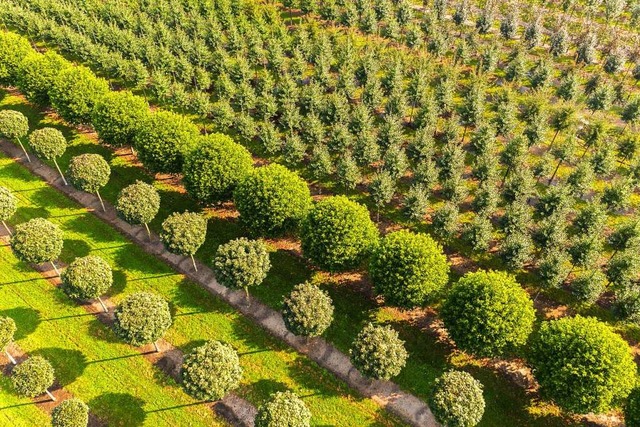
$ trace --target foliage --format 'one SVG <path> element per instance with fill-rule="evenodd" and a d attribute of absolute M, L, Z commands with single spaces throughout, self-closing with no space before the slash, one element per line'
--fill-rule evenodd
<path fill-rule="evenodd" d="M 598 270 L 588 271 L 582 273 L 571 281 L 571 290 L 575 297 L 582 302 L 589 304 L 592 304 L 596 302 L 605 289 L 606 283 L 606 278 L 603 273 Z"/>
<path fill-rule="evenodd" d="M 624 407 L 624 417 L 625 425 L 629 426 L 640 425 L 640 388 L 637 387 L 632 390 L 627 399 L 627 401 Z"/>
<path fill-rule="evenodd" d="M 35 397 L 45 393 L 47 389 L 53 385 L 54 379 L 54 370 L 50 363 L 45 358 L 38 356 L 34 356 L 29 358 L 15 367 L 12 373 L 11 378 L 14 388 L 18 394 L 29 397 Z"/>
<path fill-rule="evenodd" d="M 87 124 L 91 122 L 91 115 L 95 106 L 103 96 L 109 92 L 109 86 L 106 80 L 96 77 L 91 70 L 83 66 L 70 66 L 62 69 L 55 77 L 49 91 L 50 99 L 53 107 L 64 119 L 73 124 Z"/>
<path fill-rule="evenodd" d="M 0 136 L 4 136 L 10 140 L 16 141 L 27 136 L 29 129 L 28 119 L 21 112 L 13 110 L 0 110 Z"/>
<path fill-rule="evenodd" d="M 139 292 L 127 296 L 114 311 L 114 330 L 119 337 L 128 343 L 135 346 L 140 346 L 154 342 L 161 338 L 172 323 L 171 315 L 167 301 L 162 297 L 153 293 L 143 292 Z"/>
<path fill-rule="evenodd" d="M 277 427 L 281 426 L 298 427 L 309 427 L 312 414 L 301 399 L 293 393 L 289 391 L 277 392 L 271 395 L 268 401 L 264 403 L 259 407 L 255 420 L 255 427 Z"/>
<path fill-rule="evenodd" d="M 350 200 L 344 196 L 333 196 L 321 200 L 315 204 L 302 224 L 301 235 L 301 242 L 303 254 L 319 267 L 332 271 L 343 271 L 358 266 L 371 252 L 378 240 L 378 230 L 370 219 L 368 210 L 363 206 Z"/>
<path fill-rule="evenodd" d="M 155 188 L 150 184 L 145 183 L 141 181 L 137 181 L 122 189 L 118 196 L 116 204 L 116 209 L 120 217 L 129 223 L 136 225 L 149 223 L 155 218 L 159 211 L 160 205 L 160 196 Z"/>
<path fill-rule="evenodd" d="M 8 317 L 0 317 L 0 351 L 4 350 L 8 344 L 12 341 L 17 330 L 15 322 L 12 318 Z"/>
<path fill-rule="evenodd" d="M 38 156 L 48 160 L 52 160 L 63 155 L 67 147 L 67 142 L 63 134 L 57 129 L 48 127 L 33 131 L 29 136 L 29 142 L 31 147 Z"/>
<path fill-rule="evenodd" d="M 233 288 L 242 288 L 246 289 L 262 284 L 268 273 L 271 267 L 271 263 L 269 259 L 269 254 L 265 243 L 260 240 L 251 240 L 244 238 L 239 238 L 228 242 L 219 246 L 213 260 L 213 265 L 216 277 L 222 285 Z"/>
<path fill-rule="evenodd" d="M 160 234 L 161 239 L 169 251 L 181 255 L 194 255 L 199 248 L 204 242 L 206 238 L 207 224 L 207 220 L 202 214 L 188 212 L 182 213 L 172 213 L 162 224 L 162 230 Z"/>
<path fill-rule="evenodd" d="M 433 390 L 429 398 L 429 406 L 437 420 L 444 425 L 450 427 L 472 427 L 476 425 L 481 421 L 485 408 L 485 401 L 483 395 L 483 388 L 482 384 L 468 373 L 463 371 L 453 371 L 453 370 L 445 373 L 436 379 Z"/>
<path fill-rule="evenodd" d="M 62 285 L 62 289 L 70 298 L 84 300 L 97 298 L 106 293 L 113 283 L 113 276 L 111 267 L 105 260 L 98 256 L 92 255 L 80 258 L 76 258 L 64 271 L 61 275 Z"/>
<path fill-rule="evenodd" d="M 0 185 L 0 221 L 5 221 L 10 219 L 15 213 L 17 209 L 17 199 L 9 189 Z"/>
<path fill-rule="evenodd" d="M 59 227 L 45 219 L 41 218 L 34 218 L 25 223 L 19 224 L 16 228 L 15 232 L 11 238 L 11 246 L 19 259 L 25 262 L 37 264 L 53 261 L 59 257 L 62 251 L 63 245 L 63 234 Z"/>
<path fill-rule="evenodd" d="M 187 392 L 196 399 L 205 400 L 218 400 L 239 386 L 243 371 L 240 365 L 237 352 L 228 344 L 218 341 L 208 341 L 203 345 L 196 348 L 186 355 L 181 370 L 182 381 Z"/>
<path fill-rule="evenodd" d="M 350 353 L 352 363 L 364 376 L 375 379 L 389 379 L 398 375 L 407 362 L 408 354 L 404 346 L 404 342 L 400 340 L 396 331 L 389 326 L 375 326 L 370 322 L 357 336 L 353 343 Z"/>
<path fill-rule="evenodd" d="M 108 183 L 111 172 L 111 168 L 105 159 L 99 154 L 87 153 L 73 157 L 69 163 L 68 176 L 71 183 L 78 189 L 91 193 L 97 192 Z"/>
<path fill-rule="evenodd" d="M 28 100 L 39 105 L 44 106 L 48 105 L 50 101 L 49 96 L 49 90 L 59 72 L 70 65 L 62 56 L 53 51 L 48 51 L 43 54 L 36 52 L 31 53 L 23 58 L 19 66 L 19 71 L 17 77 L 17 85 Z"/>
<path fill-rule="evenodd" d="M 322 335 L 332 323 L 333 319 L 334 308 L 333 303 L 328 293 L 312 283 L 306 282 L 296 286 L 288 296 L 284 299 L 282 313 L 284 322 L 288 330 L 296 335 L 310 337 L 314 337 Z"/>
<path fill-rule="evenodd" d="M 89 419 L 88 415 L 89 409 L 87 405 L 82 401 L 78 399 L 69 399 L 62 402 L 54 408 L 51 415 L 52 419 L 52 427 L 86 427 Z"/>
<path fill-rule="evenodd" d="M 15 82 L 19 69 L 20 62 L 25 56 L 33 51 L 33 50 L 27 39 L 11 32 L 3 31 L 0 34 L 0 84 L 5 85 L 10 85 Z"/>
<path fill-rule="evenodd" d="M 145 121 L 149 112 L 149 104 L 142 98 L 135 95 L 128 91 L 112 91 L 103 96 L 97 103 L 92 113 L 92 124 L 102 142 L 115 147 L 128 146 L 133 145 L 133 141 L 137 131 L 138 126 Z"/>

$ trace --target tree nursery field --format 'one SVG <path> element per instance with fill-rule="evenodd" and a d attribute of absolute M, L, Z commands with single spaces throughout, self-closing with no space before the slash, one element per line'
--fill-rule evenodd
<path fill-rule="evenodd" d="M 0 0 L 0 271 L 0 424 L 62 427 L 159 425 L 328 426 L 640 426 L 640 255 L 640 0 L 458 0 L 283 0 Z"/>

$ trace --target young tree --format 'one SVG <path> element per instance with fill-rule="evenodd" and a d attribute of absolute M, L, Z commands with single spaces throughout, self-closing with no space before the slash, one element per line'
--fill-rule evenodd
<path fill-rule="evenodd" d="M 307 427 L 311 426 L 311 413 L 303 401 L 293 393 L 289 391 L 277 392 L 270 396 L 268 401 L 262 404 L 258 409 L 255 420 L 255 427 L 271 427 L 284 426 Z"/>
<path fill-rule="evenodd" d="M 538 263 L 537 268 L 537 273 L 543 287 L 547 289 L 555 288 L 559 288 L 563 283 L 567 277 L 570 271 L 569 266 L 570 260 L 565 250 L 561 249 L 552 249 L 552 250 L 544 252 L 544 254 Z"/>
<path fill-rule="evenodd" d="M 244 238 L 239 238 L 228 242 L 219 246 L 213 259 L 213 265 L 216 277 L 221 284 L 228 287 L 237 289 L 244 288 L 248 300 L 249 296 L 249 288 L 261 285 L 268 273 L 271 267 L 268 250 L 266 244 L 260 240 L 251 240 Z"/>
<path fill-rule="evenodd" d="M 284 299 L 282 313 L 284 322 L 288 330 L 298 336 L 315 337 L 322 335 L 329 327 L 333 320 L 334 307 L 332 300 L 327 292 L 321 289 L 317 286 L 309 282 L 305 282 L 296 286 L 289 295 Z"/>
<path fill-rule="evenodd" d="M 91 122 L 91 117 L 94 107 L 100 100 L 104 96 L 109 92 L 109 86 L 106 80 L 96 77 L 94 73 L 89 69 L 83 66 L 70 66 L 63 69 L 59 72 L 53 81 L 53 85 L 49 88 L 49 94 L 52 106 L 64 119 L 73 124 L 87 124 Z"/>
<path fill-rule="evenodd" d="M 185 356 L 181 369 L 182 382 L 188 394 L 197 399 L 211 401 L 220 400 L 231 391 L 239 387 L 243 371 L 240 365 L 238 355 L 235 349 L 228 344 L 218 341 L 209 341 L 196 348 Z"/>
<path fill-rule="evenodd" d="M 431 218 L 432 222 L 433 234 L 440 239 L 447 242 L 454 238 L 458 232 L 459 226 L 459 209 L 453 202 L 447 202 L 436 211 L 435 211 Z"/>
<path fill-rule="evenodd" d="M 11 238 L 12 232 L 7 225 L 6 222 L 14 215 L 17 210 L 17 199 L 9 189 L 0 185 L 0 220 Z"/>
<path fill-rule="evenodd" d="M 0 110 L 0 135 L 12 141 L 17 142 L 23 151 L 29 163 L 31 162 L 30 158 L 22 142 L 22 141 L 27 135 L 29 131 L 29 126 L 28 119 L 21 112 L 12 110 Z"/>
<path fill-rule="evenodd" d="M 119 195 L 116 204 L 116 209 L 120 217 L 132 225 L 144 225 L 150 238 L 151 234 L 148 225 L 156 216 L 159 211 L 160 205 L 160 196 L 157 190 L 150 184 L 145 183 L 141 181 L 136 182 L 124 188 Z"/>
<path fill-rule="evenodd" d="M 54 408 L 51 414 L 51 419 L 52 427 L 87 427 L 89 419 L 89 407 L 81 400 L 72 398 L 64 401 Z"/>
<path fill-rule="evenodd" d="M 379 232 L 371 220 L 367 208 L 342 196 L 333 196 L 321 200 L 315 204 L 303 222 L 300 236 L 303 254 L 319 267 L 332 271 L 343 271 L 358 266 L 377 244 Z"/>
<path fill-rule="evenodd" d="M 636 96 L 628 102 L 624 108 L 621 113 L 621 118 L 625 123 L 623 130 L 624 131 L 630 123 L 633 126 L 640 123 L 640 96 Z"/>
<path fill-rule="evenodd" d="M 362 181 L 362 175 L 358 166 L 351 153 L 347 152 L 337 160 L 336 171 L 337 179 L 340 185 L 346 190 L 354 190 L 358 184 Z"/>
<path fill-rule="evenodd" d="M 14 85 L 17 77 L 20 71 L 19 65 L 23 58 L 34 52 L 34 50 L 27 39 L 17 34 L 5 30 L 0 36 L 0 84 L 7 86 Z"/>
<path fill-rule="evenodd" d="M 58 129 L 52 128 L 43 128 L 33 131 L 29 136 L 29 142 L 32 149 L 33 149 L 37 156 L 47 160 L 53 161 L 63 181 L 64 185 L 68 184 L 58 165 L 56 158 L 62 156 L 66 150 L 67 146 L 67 142 L 63 134 Z"/>
<path fill-rule="evenodd" d="M 374 379 L 382 379 L 387 380 L 398 375 L 406 364 L 408 354 L 404 346 L 404 342 L 400 340 L 397 332 L 389 326 L 379 326 L 369 323 L 358 335 L 354 341 L 350 353 L 351 361 L 356 368 L 366 377 Z"/>
<path fill-rule="evenodd" d="M 380 210 L 390 203 L 396 191 L 396 184 L 395 180 L 388 171 L 383 171 L 374 175 L 374 176 L 369 186 L 369 192 L 375 204 L 376 208 L 377 221 L 379 221 Z"/>
<path fill-rule="evenodd" d="M 251 233 L 258 235 L 277 235 L 296 227 L 305 216 L 311 205 L 311 196 L 307 184 L 297 174 L 278 164 L 270 164 L 270 165 L 254 169 L 248 176 L 239 183 L 234 193 L 234 202 L 240 214 L 240 221 L 248 228 Z"/>
<path fill-rule="evenodd" d="M 551 399 L 563 409 L 574 413 L 603 412 L 609 410 L 613 402 L 628 396 L 635 383 L 636 367 L 628 344 L 607 325 L 591 317 L 578 316 L 544 322 L 531 341 L 528 359 L 534 369 L 535 376 L 539 383 L 542 396 Z"/>
<path fill-rule="evenodd" d="M 437 420 L 444 425 L 451 426 L 456 426 L 475 427 L 481 420 L 485 410 L 485 401 L 483 395 L 483 388 L 482 384 L 468 373 L 463 371 L 454 371 L 452 370 L 445 373 L 436 379 L 432 392 L 429 398 L 429 406 Z"/>
<path fill-rule="evenodd" d="M 314 144 L 312 150 L 308 167 L 312 176 L 315 180 L 320 181 L 330 177 L 334 170 L 334 166 L 328 149 L 326 145 L 321 143 L 317 144 Z"/>
<path fill-rule="evenodd" d="M 630 426 L 640 424 L 640 388 L 637 387 L 632 390 L 627 399 L 626 403 L 624 407 L 624 417 L 625 425 Z"/>
<path fill-rule="evenodd" d="M 574 108 L 570 106 L 566 106 L 559 109 L 554 112 L 551 118 L 551 127 L 555 132 L 551 142 L 549 146 L 548 151 L 552 150 L 557 137 L 559 133 L 567 130 L 571 128 L 575 123 L 576 117 L 576 113 Z"/>
<path fill-rule="evenodd" d="M 550 39 L 550 52 L 553 56 L 558 57 L 563 55 L 567 52 L 568 48 L 568 44 L 569 36 L 566 27 L 562 24 L 555 32 L 551 34 Z"/>
<path fill-rule="evenodd" d="M 25 56 L 19 64 L 18 71 L 16 78 L 18 87 L 28 100 L 40 106 L 45 106 L 50 105 L 49 91 L 58 73 L 65 68 L 72 64 L 51 49 L 42 54 L 38 52 L 33 52 Z"/>
<path fill-rule="evenodd" d="M 144 292 L 138 292 L 127 296 L 114 311 L 114 330 L 119 337 L 128 343 L 134 346 L 138 346 L 153 343 L 157 353 L 158 351 L 157 340 L 160 339 L 172 324 L 172 319 L 168 304 L 166 300 L 160 296 L 152 293 Z"/>
<path fill-rule="evenodd" d="M 15 322 L 12 318 L 8 317 L 4 317 L 0 316 L 0 351 L 4 351 L 7 356 L 12 364 L 16 366 L 16 361 L 7 349 L 8 345 L 13 341 L 17 328 Z"/>
<path fill-rule="evenodd" d="M 19 259 L 27 263 L 40 264 L 46 262 L 50 262 L 58 276 L 59 272 L 54 262 L 61 254 L 64 242 L 62 232 L 58 226 L 42 218 L 35 218 L 17 226 L 14 234 L 11 238 L 11 246 Z"/>
<path fill-rule="evenodd" d="M 515 232 L 506 236 L 501 244 L 499 254 L 509 270 L 516 271 L 522 268 L 531 258 L 533 247 L 530 236 L 525 232 Z"/>
<path fill-rule="evenodd" d="M 565 101 L 574 101 L 578 95 L 580 82 L 577 73 L 570 70 L 563 74 L 557 87 L 556 91 L 556 95 L 563 99 Z"/>
<path fill-rule="evenodd" d="M 571 293 L 581 302 L 589 305 L 596 302 L 605 290 L 606 286 L 606 278 L 604 274 L 598 270 L 588 271 L 588 270 L 581 273 L 571 281 Z"/>
<path fill-rule="evenodd" d="M 143 98 L 133 94 L 129 91 L 114 91 L 108 93 L 99 100 L 93 110 L 92 117 L 92 124 L 102 142 L 108 145 L 116 147 L 128 146 L 132 146 L 137 129 L 140 124 L 145 121 L 149 113 L 149 105 Z"/>
<path fill-rule="evenodd" d="M 99 191 L 103 187 L 108 183 L 111 171 L 109 164 L 101 155 L 97 154 L 88 153 L 76 156 L 72 158 L 69 164 L 68 172 L 69 178 L 73 186 L 83 191 L 90 193 L 95 193 L 99 199 L 103 209 L 106 213 L 106 208 Z"/>
<path fill-rule="evenodd" d="M 423 220 L 427 212 L 429 204 L 429 198 L 428 200 L 429 193 L 425 186 L 420 184 L 414 184 L 409 189 L 405 195 L 403 202 L 403 208 L 409 218 L 413 221 L 419 221 Z"/>
<path fill-rule="evenodd" d="M 610 212 L 619 212 L 630 206 L 630 197 L 633 191 L 633 185 L 627 180 L 618 179 L 606 187 L 603 192 L 601 199 L 602 202 Z"/>
<path fill-rule="evenodd" d="M 195 262 L 194 255 L 200 247 L 205 242 L 207 230 L 207 218 L 200 214 L 190 212 L 178 213 L 177 212 L 170 215 L 162 224 L 162 230 L 160 234 L 160 238 L 169 251 L 176 254 L 190 257 L 195 270 L 197 272 L 197 266 Z"/>
<path fill-rule="evenodd" d="M 113 285 L 113 278 L 111 266 L 105 260 L 98 256 L 89 255 L 81 258 L 77 258 L 61 273 L 62 289 L 70 298 L 81 300 L 98 299 L 104 311 L 108 312 L 107 308 L 100 297 L 107 292 L 109 288 Z"/>
<path fill-rule="evenodd" d="M 462 237 L 465 242 L 471 246 L 472 251 L 480 253 L 488 251 L 491 242 L 493 238 L 493 226 L 490 219 L 482 215 L 474 215 L 474 219 L 463 227 Z"/>
<path fill-rule="evenodd" d="M 35 397 L 46 393 L 53 402 L 57 399 L 47 390 L 54 384 L 54 370 L 49 361 L 42 357 L 38 356 L 34 356 L 29 358 L 15 367 L 12 373 L 11 378 L 12 383 L 15 390 L 19 395 L 30 397 Z"/>

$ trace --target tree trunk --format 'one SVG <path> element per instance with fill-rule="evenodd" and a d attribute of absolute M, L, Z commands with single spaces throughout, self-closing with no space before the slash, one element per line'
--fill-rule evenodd
<path fill-rule="evenodd" d="M 559 133 L 559 130 L 556 130 L 556 131 L 548 149 L 547 152 L 550 152 L 554 145 L 554 143 Z"/>
<path fill-rule="evenodd" d="M 149 239 L 151 239 L 150 228 L 149 230 L 148 224 L 144 223 L 144 225 L 146 229 Z"/>
<path fill-rule="evenodd" d="M 156 353 L 159 353 L 160 352 L 159 348 L 157 344 L 158 343 L 154 341 L 153 343 L 155 350 Z"/>
<path fill-rule="evenodd" d="M 10 237 L 12 236 L 12 232 L 11 231 L 5 222 L 6 221 L 2 221 L 3 226 L 4 226 L 8 233 Z"/>
<path fill-rule="evenodd" d="M 550 185 L 555 177 L 562 163 L 562 159 L 558 164 L 551 177 L 548 181 L 547 185 Z"/>
<path fill-rule="evenodd" d="M 53 402 L 57 401 L 56 400 L 54 396 L 48 391 L 50 390 L 45 390 L 46 393 Z"/>
<path fill-rule="evenodd" d="M 96 191 L 96 194 L 99 199 L 100 202 L 104 213 L 105 211 L 106 213 L 106 208 L 99 192 L 100 191 Z"/>
<path fill-rule="evenodd" d="M 135 155 L 135 153 L 136 155 L 135 150 L 133 146 L 130 147 L 131 155 Z"/>
<path fill-rule="evenodd" d="M 13 356 L 9 353 L 9 351 L 5 349 L 5 353 L 9 359 L 10 361 L 13 365 L 17 365 L 17 363 Z"/>
<path fill-rule="evenodd" d="M 197 266 L 194 258 L 193 254 L 190 255 L 192 262 L 192 263 L 196 272 L 198 272 Z"/>
<path fill-rule="evenodd" d="M 50 261 L 51 264 L 58 277 L 60 276 L 59 270 L 57 268 L 54 262 L 52 261 Z"/>
<path fill-rule="evenodd" d="M 68 184 L 63 174 L 62 173 L 60 168 L 55 159 L 55 157 L 53 160 L 54 164 L 56 167 L 62 179 L 65 186 L 69 185 Z"/>
<path fill-rule="evenodd" d="M 504 177 L 503 175 L 502 181 L 500 187 L 502 188 L 504 186 L 506 179 L 508 176 L 510 172 L 511 167 L 508 167 L 505 172 Z"/>
<path fill-rule="evenodd" d="M 20 138 L 17 138 L 17 140 L 24 153 L 26 158 L 27 158 L 28 162 L 31 163 L 31 160 L 29 155 L 21 141 Z"/>
<path fill-rule="evenodd" d="M 108 313 L 108 309 L 102 300 L 101 297 L 99 297 L 97 298 L 103 309 L 105 313 Z"/>
<path fill-rule="evenodd" d="M 251 301 L 248 289 L 246 286 L 244 289 L 245 290 L 246 298 L 248 306 L 249 308 L 251 305 Z"/>

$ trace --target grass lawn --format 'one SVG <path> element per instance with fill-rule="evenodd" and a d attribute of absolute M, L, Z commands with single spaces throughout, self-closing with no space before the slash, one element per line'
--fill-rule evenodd
<path fill-rule="evenodd" d="M 8 377 L 0 375 L 0 425 L 16 427 L 30 427 L 34 425 L 47 425 L 48 421 L 48 416 L 42 411 L 35 406 L 30 398 L 23 398 L 16 395 L 11 391 L 12 387 Z"/>

